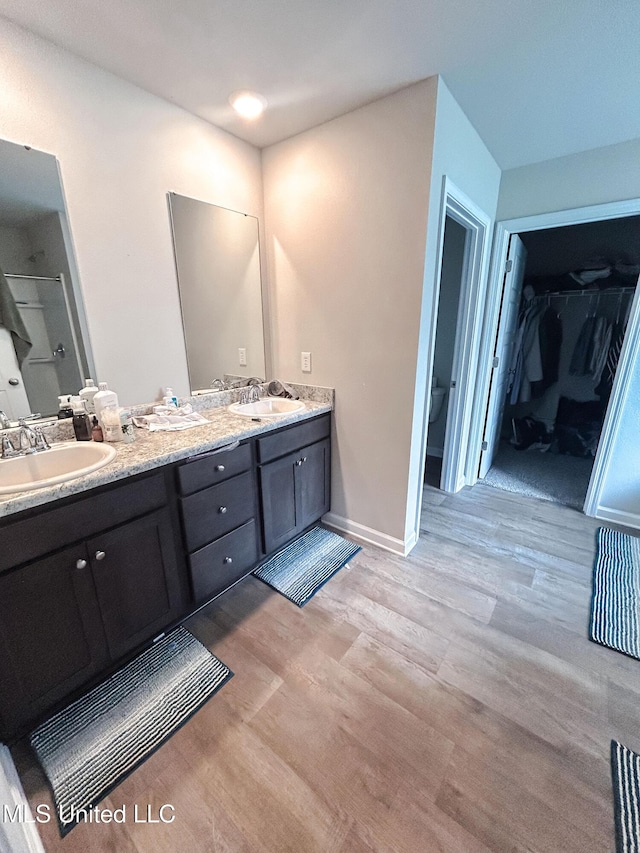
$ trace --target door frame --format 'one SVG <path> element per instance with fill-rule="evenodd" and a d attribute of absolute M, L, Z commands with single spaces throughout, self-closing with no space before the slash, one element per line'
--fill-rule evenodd
<path fill-rule="evenodd" d="M 640 215 L 640 198 L 557 211 L 496 222 L 487 298 L 484 312 L 485 322 L 478 360 L 480 367 L 477 374 L 476 395 L 470 447 L 467 485 L 473 485 L 478 479 L 484 421 L 487 411 L 491 369 L 487 369 L 498 331 L 499 315 L 503 284 L 503 272 L 510 238 L 512 234 Z M 640 352 L 640 304 L 638 287 L 635 295 L 633 308 L 629 319 L 623 348 L 594 463 L 584 506 L 585 515 L 595 515 L 599 504 L 605 477 L 610 465 L 612 449 L 628 393 L 633 358 Z"/>
<path fill-rule="evenodd" d="M 485 301 L 491 232 L 491 218 L 482 210 L 445 175 L 443 181 L 440 209 L 432 333 L 431 340 L 431 362 L 428 373 L 427 402 L 425 422 L 422 472 L 425 464 L 428 432 L 428 416 L 439 307 L 446 217 L 449 216 L 464 228 L 466 233 L 451 380 L 456 382 L 455 393 L 448 396 L 441 482 L 441 488 L 448 492 L 456 492 L 465 485 L 470 429 L 474 398 L 474 377 L 479 369 L 477 361 L 482 332 L 482 314 L 478 315 L 474 308 Z"/>

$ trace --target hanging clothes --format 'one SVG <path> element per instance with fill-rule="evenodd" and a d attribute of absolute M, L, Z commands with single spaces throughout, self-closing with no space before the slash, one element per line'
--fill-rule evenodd
<path fill-rule="evenodd" d="M 587 375 L 590 361 L 590 350 L 597 319 L 595 316 L 588 316 L 584 322 L 575 345 L 570 364 L 569 374 L 579 376 Z"/>
<path fill-rule="evenodd" d="M 616 322 L 611 331 L 611 338 L 600 380 L 595 389 L 595 393 L 604 401 L 608 400 L 611 393 L 612 387 L 616 372 L 624 338 L 625 330 L 624 323 Z"/>
<path fill-rule="evenodd" d="M 543 312 L 539 322 L 539 343 L 541 359 L 542 377 L 539 381 L 531 381 L 531 397 L 536 399 L 542 396 L 546 390 L 558 381 L 561 349 L 563 340 L 563 334 L 562 321 L 557 311 L 548 306 Z"/>
<path fill-rule="evenodd" d="M 542 395 L 547 388 L 557 381 L 562 340 L 562 324 L 557 312 L 540 302 L 527 308 L 521 318 L 516 336 L 510 372 L 512 379 L 508 394 L 510 403 L 527 402 Z"/>

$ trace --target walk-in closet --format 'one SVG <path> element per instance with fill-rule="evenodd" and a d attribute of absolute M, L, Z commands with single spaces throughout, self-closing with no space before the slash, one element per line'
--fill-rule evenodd
<path fill-rule="evenodd" d="M 504 354 L 506 371 L 500 430 L 500 441 L 485 482 L 506 490 L 548 499 L 579 509 L 583 506 L 614 379 L 640 269 L 640 216 L 518 234 L 526 252 L 524 274 L 511 297 L 516 308 L 508 317 L 509 329 Z"/>

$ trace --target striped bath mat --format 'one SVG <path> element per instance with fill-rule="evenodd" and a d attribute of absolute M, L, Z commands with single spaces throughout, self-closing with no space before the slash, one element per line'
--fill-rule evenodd
<path fill-rule="evenodd" d="M 198 710 L 232 675 L 231 671 L 186 630 L 179 626 L 101 684 L 35 729 L 30 736 L 31 744 L 51 785 L 61 836 L 66 835 L 80 820 L 90 818 L 92 808 L 109 793 Z"/>
<path fill-rule="evenodd" d="M 635 658 L 640 658 L 639 621 L 638 609 L 640 605 L 640 538 L 603 527 L 598 530 L 597 553 L 594 571 L 590 634 L 591 640 L 627 654 Z"/>
<path fill-rule="evenodd" d="M 320 527 L 315 527 L 284 547 L 253 572 L 256 576 L 301 607 L 340 569 L 361 549 L 337 534 Z"/>
<path fill-rule="evenodd" d="M 636 853 L 640 848 L 640 755 L 626 748 L 616 741 L 611 741 L 611 761 L 616 837 L 616 853 Z"/>

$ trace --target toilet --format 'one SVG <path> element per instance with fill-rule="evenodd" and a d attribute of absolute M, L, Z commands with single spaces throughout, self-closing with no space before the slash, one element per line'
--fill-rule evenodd
<path fill-rule="evenodd" d="M 429 422 L 431 423 L 437 420 L 441 413 L 446 390 L 445 388 L 438 386 L 437 377 L 433 377 L 431 391 L 431 396 L 429 414 Z"/>

